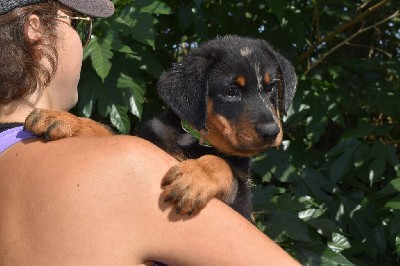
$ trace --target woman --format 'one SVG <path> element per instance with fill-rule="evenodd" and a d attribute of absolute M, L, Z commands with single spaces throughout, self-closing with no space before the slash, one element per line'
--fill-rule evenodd
<path fill-rule="evenodd" d="M 113 6 L 109 0 L 61 0 L 55 1 L 33 0 L 3 0 L 0 4 L 0 103 L 0 141 L 3 145 L 0 160 L 0 261 L 5 264 L 55 264 L 102 265 L 141 264 L 152 265 L 156 261 L 172 264 L 238 265 L 244 264 L 261 265 L 286 265 L 297 264 L 293 259 L 251 224 L 220 201 L 214 199 L 197 215 L 191 219 L 174 214 L 160 198 L 162 177 L 175 162 L 170 156 L 148 142 L 131 136 L 116 136 L 92 138 L 71 138 L 47 143 L 24 132 L 20 127 L 27 116 L 35 107 L 68 110 L 77 103 L 77 90 L 82 58 L 82 48 L 89 41 L 91 21 L 87 16 L 106 17 L 113 13 Z"/>

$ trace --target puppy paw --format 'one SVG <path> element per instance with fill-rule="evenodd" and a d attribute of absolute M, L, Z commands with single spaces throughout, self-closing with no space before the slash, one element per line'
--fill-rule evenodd
<path fill-rule="evenodd" d="M 193 214 L 201 210 L 212 198 L 216 197 L 227 203 L 231 202 L 236 192 L 236 187 L 233 181 L 233 175 L 230 166 L 222 159 L 216 156 L 210 155 L 205 155 L 198 159 L 186 160 L 172 167 L 167 173 L 163 180 L 162 185 L 164 189 L 163 194 L 165 197 L 164 201 L 169 202 L 173 204 L 177 214 Z"/>
<path fill-rule="evenodd" d="M 102 125 L 89 119 L 77 117 L 67 112 L 58 110 L 42 109 L 37 108 L 32 111 L 25 120 L 25 129 L 36 135 L 44 137 L 47 141 L 77 136 L 111 135 L 112 133 Z"/>

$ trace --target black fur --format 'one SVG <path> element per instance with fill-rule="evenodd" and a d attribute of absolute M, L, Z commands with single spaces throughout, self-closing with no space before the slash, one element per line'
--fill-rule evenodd
<path fill-rule="evenodd" d="M 233 171 L 237 186 L 237 192 L 233 202 L 227 203 L 246 218 L 250 219 L 252 210 L 250 187 L 248 183 L 250 178 L 250 157 L 234 153 L 226 154 L 213 147 L 207 147 L 200 145 L 198 140 L 183 130 L 181 126 L 181 120 L 186 120 L 197 130 L 207 129 L 207 103 L 210 98 L 214 104 L 214 112 L 234 124 L 239 122 L 241 116 L 246 113 L 250 122 L 263 136 L 266 143 L 270 143 L 272 137 L 267 135 L 272 131 L 276 131 L 276 124 L 279 119 L 278 112 L 285 113 L 289 107 L 295 92 L 297 80 L 294 69 L 288 60 L 272 49 L 270 45 L 263 40 L 231 36 L 227 36 L 214 39 L 205 43 L 185 57 L 182 62 L 176 64 L 160 78 L 158 85 L 159 94 L 169 108 L 164 112 L 151 120 L 142 128 L 140 136 L 151 141 L 172 155 L 180 154 L 183 159 L 195 159 L 207 154 L 213 154 L 226 160 Z M 226 91 L 235 86 L 233 82 L 239 74 L 246 78 L 246 88 L 241 91 L 241 98 L 232 98 Z M 269 73 L 274 80 L 280 79 L 281 85 L 277 84 L 275 90 L 271 91 L 263 83 L 260 89 L 260 73 Z M 250 144 L 237 147 L 244 151 Z M 269 86 L 275 86 L 272 82 Z"/>

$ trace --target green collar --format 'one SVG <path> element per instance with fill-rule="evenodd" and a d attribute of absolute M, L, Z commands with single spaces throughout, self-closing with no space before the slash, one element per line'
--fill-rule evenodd
<path fill-rule="evenodd" d="M 200 132 L 193 128 L 187 121 L 181 120 L 181 125 L 184 131 L 190 134 L 200 142 L 198 143 L 202 146 L 211 147 L 213 146 L 206 140 L 205 141 L 206 130 L 201 130 Z"/>

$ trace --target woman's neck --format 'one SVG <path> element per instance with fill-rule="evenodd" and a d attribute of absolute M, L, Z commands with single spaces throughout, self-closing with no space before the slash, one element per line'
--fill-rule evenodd
<path fill-rule="evenodd" d="M 32 94 L 26 97 L 18 99 L 6 104 L 0 106 L 0 123 L 19 122 L 24 122 L 29 113 L 33 111 L 34 108 L 45 108 L 50 109 L 53 107 L 49 98 L 49 97 L 36 91 Z"/>
<path fill-rule="evenodd" d="M 26 106 L 20 105 L 15 105 L 11 103 L 6 105 L 0 106 L 0 123 L 19 122 L 24 122 L 29 113 L 35 108 L 34 106 L 30 106 L 24 105 Z"/>

